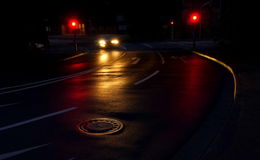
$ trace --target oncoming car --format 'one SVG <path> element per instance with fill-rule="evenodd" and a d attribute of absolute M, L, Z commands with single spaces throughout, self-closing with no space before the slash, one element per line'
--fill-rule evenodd
<path fill-rule="evenodd" d="M 120 40 L 117 38 L 100 38 L 97 42 L 98 47 L 101 48 L 111 48 L 118 47 L 120 44 Z"/>

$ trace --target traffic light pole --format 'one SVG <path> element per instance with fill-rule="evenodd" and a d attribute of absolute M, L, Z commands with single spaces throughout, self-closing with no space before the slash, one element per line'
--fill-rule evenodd
<path fill-rule="evenodd" d="M 196 49 L 196 34 L 195 30 L 192 31 L 193 39 L 193 50 Z"/>
<path fill-rule="evenodd" d="M 78 51 L 77 37 L 76 29 L 73 30 L 74 34 L 74 41 L 73 39 L 74 45 L 74 52 L 77 53 Z"/>
<path fill-rule="evenodd" d="M 189 24 L 191 25 L 192 35 L 193 43 L 192 41 L 193 45 L 193 49 L 196 49 L 196 36 L 197 36 L 196 34 L 198 30 L 198 23 L 201 23 L 200 17 L 200 13 L 196 12 L 192 12 L 194 13 L 191 13 L 189 20 Z M 200 29 L 199 32 L 201 32 Z"/>
<path fill-rule="evenodd" d="M 171 39 L 173 42 L 174 38 L 174 25 L 172 23 L 171 28 Z"/>

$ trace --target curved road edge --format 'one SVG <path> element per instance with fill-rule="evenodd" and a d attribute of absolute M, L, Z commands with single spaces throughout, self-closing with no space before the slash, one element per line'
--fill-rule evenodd
<path fill-rule="evenodd" d="M 238 107 L 236 106 L 237 92 L 237 77 L 231 67 L 223 62 L 207 55 L 203 54 L 199 52 L 193 51 L 193 53 L 201 57 L 205 58 L 218 64 L 222 66 L 228 70 L 232 75 L 233 81 L 233 85 L 225 85 L 224 90 L 221 94 L 217 101 L 216 105 L 206 118 L 198 130 L 194 134 L 180 149 L 174 156 L 171 160 L 203 160 L 215 158 L 216 153 L 221 152 L 216 145 L 221 145 L 222 149 L 220 150 L 224 150 L 224 148 L 228 142 L 234 131 L 235 127 L 230 125 L 236 118 L 238 114 Z M 224 138 L 219 138 L 224 134 L 225 134 Z M 235 115 L 230 113 L 235 112 Z M 234 98 L 228 98 L 232 96 Z"/>

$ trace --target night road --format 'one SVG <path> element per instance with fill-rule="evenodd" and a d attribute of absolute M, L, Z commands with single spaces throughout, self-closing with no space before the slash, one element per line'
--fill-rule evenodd
<path fill-rule="evenodd" d="M 85 52 L 75 57 L 67 57 L 49 62 L 34 62 L 25 66 L 16 65 L 1 68 L 0 109 L 0 160 L 9 158 L 23 160 L 29 159 L 46 160 L 73 160 L 138 159 L 156 159 L 160 160 L 171 159 L 181 146 L 185 144 L 205 119 L 208 114 L 215 108 L 218 101 L 223 92 L 233 92 L 233 77 L 226 68 L 212 61 L 185 50 L 179 49 L 156 51 L 150 45 L 139 43 L 136 48 L 130 45 L 123 49 L 100 50 Z M 98 124 L 81 124 L 97 118 L 108 118 Z M 111 132 L 102 136 L 103 132 Z M 232 94 L 227 99 L 233 99 Z M 112 130 L 118 126 L 118 131 Z M 85 133 L 86 129 L 90 132 Z"/>

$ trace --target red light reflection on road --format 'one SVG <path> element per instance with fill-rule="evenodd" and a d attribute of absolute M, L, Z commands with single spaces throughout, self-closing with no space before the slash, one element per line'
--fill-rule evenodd
<path fill-rule="evenodd" d="M 205 60 L 200 59 L 196 57 L 193 57 L 187 60 L 186 59 L 186 64 L 181 67 L 183 68 L 178 74 L 177 78 L 173 84 L 176 84 L 172 87 L 179 88 L 175 90 L 179 92 L 173 95 L 171 105 L 170 111 L 167 113 L 170 118 L 173 122 L 180 122 L 174 127 L 182 127 L 183 129 L 180 134 L 182 134 L 187 130 L 191 130 L 198 125 L 199 125 L 204 116 L 215 104 L 210 104 L 214 99 L 217 94 L 218 89 L 220 84 L 220 73 L 214 66 L 213 68 L 211 63 Z M 180 67 L 176 65 L 175 67 Z"/>
<path fill-rule="evenodd" d="M 69 80 L 68 83 L 69 83 L 67 93 L 67 98 L 73 101 L 77 100 L 78 101 L 82 100 L 85 101 L 89 94 L 89 89 L 88 91 L 87 85 L 88 77 L 86 76 L 78 76 L 80 77 L 76 77 Z"/>
<path fill-rule="evenodd" d="M 83 83 L 87 81 L 88 80 L 90 79 L 86 76 L 78 76 L 80 77 L 75 77 L 69 80 L 69 82 L 74 83 Z"/>
<path fill-rule="evenodd" d="M 69 65 L 68 69 L 69 68 L 71 70 L 75 70 L 83 68 L 87 66 L 87 64 L 85 63 L 78 63 L 74 64 Z"/>
<path fill-rule="evenodd" d="M 187 73 L 183 80 L 184 85 L 183 90 L 188 94 L 181 96 L 179 102 L 183 102 L 181 107 L 179 107 L 179 114 L 180 112 L 182 116 L 185 120 L 189 121 L 192 121 L 196 119 L 202 115 L 207 107 L 207 105 L 213 97 L 213 93 L 215 93 L 217 76 L 215 78 L 213 74 L 212 76 L 209 69 L 208 71 L 207 68 L 208 64 L 199 59 L 195 58 L 189 61 L 189 64 L 186 69 L 188 74 Z"/>
<path fill-rule="evenodd" d="M 90 93 L 84 90 L 79 90 L 75 92 L 71 92 L 70 97 L 72 100 L 77 100 L 86 99 L 89 94 Z"/>

